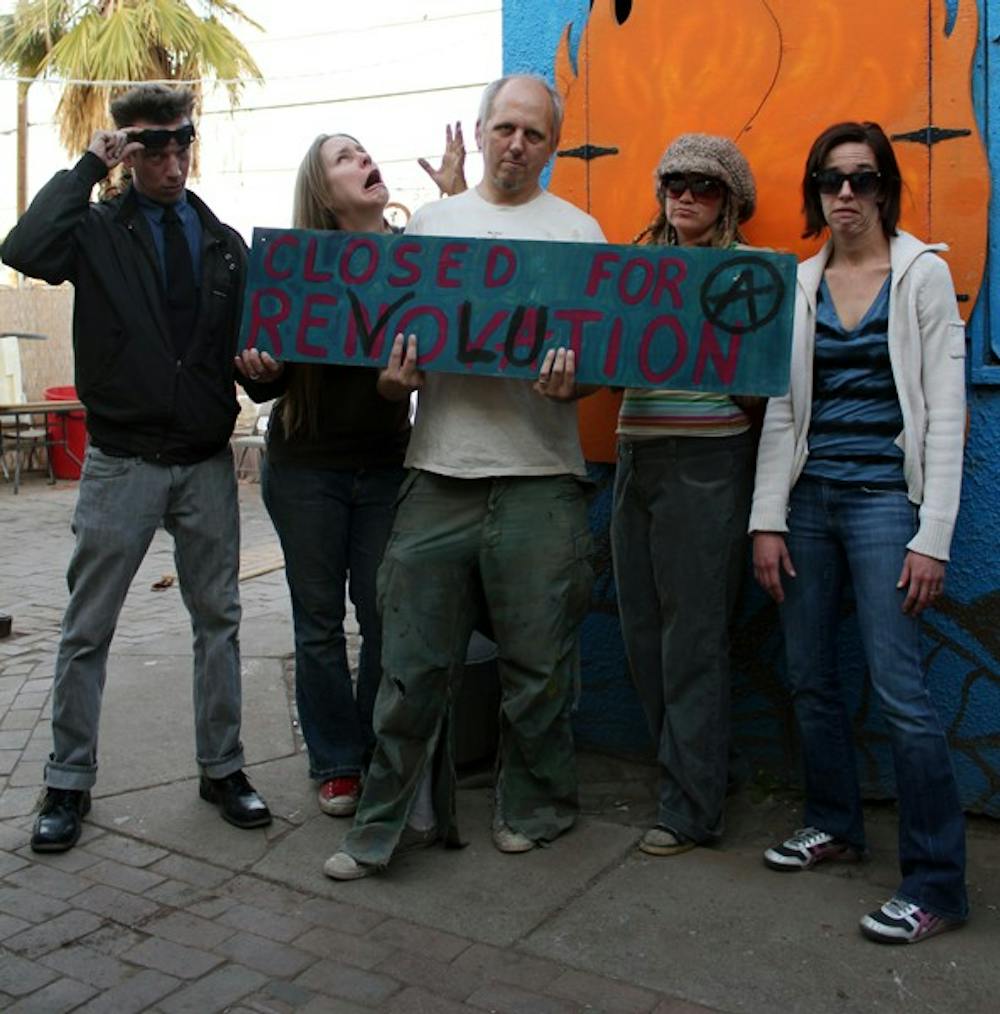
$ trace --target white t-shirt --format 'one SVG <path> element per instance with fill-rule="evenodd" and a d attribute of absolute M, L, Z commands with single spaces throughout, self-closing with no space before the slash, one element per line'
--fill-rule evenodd
<path fill-rule="evenodd" d="M 468 478 L 570 474 L 586 474 L 578 435 L 575 403 L 556 402 L 536 394 L 530 381 L 428 372 L 418 398 L 418 409 L 406 461 L 407 466 L 453 477 Z M 606 242 L 597 221 L 573 205 L 545 191 L 523 205 L 491 205 L 472 188 L 462 194 L 420 207 L 410 220 L 405 232 L 418 235 L 587 242 Z"/>

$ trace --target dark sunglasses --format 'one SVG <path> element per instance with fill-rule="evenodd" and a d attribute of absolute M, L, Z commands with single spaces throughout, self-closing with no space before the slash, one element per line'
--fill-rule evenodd
<path fill-rule="evenodd" d="M 666 173 L 661 175 L 660 180 L 662 186 L 671 198 L 680 198 L 687 189 L 695 200 L 710 200 L 720 197 L 724 191 L 724 184 L 720 181 L 713 178 L 695 174 L 675 173 Z"/>
<path fill-rule="evenodd" d="M 873 170 L 867 170 L 850 173 L 843 173 L 833 169 L 816 171 L 812 173 L 812 179 L 819 193 L 826 195 L 834 195 L 839 194 L 845 181 L 849 183 L 852 193 L 856 196 L 867 196 L 876 192 L 879 186 L 881 178 L 881 173 Z"/>
<path fill-rule="evenodd" d="M 196 135 L 194 126 L 189 123 L 175 129 L 151 128 L 128 132 L 129 141 L 142 143 L 147 150 L 165 149 L 172 139 L 179 148 L 189 147 Z"/>

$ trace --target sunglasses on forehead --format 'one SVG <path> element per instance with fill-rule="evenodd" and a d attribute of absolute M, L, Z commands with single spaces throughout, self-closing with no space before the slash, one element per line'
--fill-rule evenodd
<path fill-rule="evenodd" d="M 720 197 L 724 190 L 724 184 L 717 179 L 698 174 L 678 173 L 665 173 L 660 176 L 661 184 L 671 198 L 680 198 L 687 189 L 694 199 L 710 200 Z"/>
<path fill-rule="evenodd" d="M 845 181 L 849 183 L 852 193 L 856 196 L 867 196 L 875 193 L 879 186 L 881 179 L 881 173 L 873 170 L 866 170 L 849 173 L 844 173 L 831 169 L 812 172 L 812 179 L 819 193 L 826 195 L 835 195 L 840 193 Z"/>
<path fill-rule="evenodd" d="M 164 149 L 173 139 L 179 147 L 188 147 L 196 137 L 194 126 L 189 123 L 175 129 L 151 128 L 128 132 L 129 141 L 142 143 L 146 149 Z"/>

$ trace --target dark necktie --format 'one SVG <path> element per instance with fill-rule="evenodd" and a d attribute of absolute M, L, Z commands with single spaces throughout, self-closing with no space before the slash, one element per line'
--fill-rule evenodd
<path fill-rule="evenodd" d="M 197 293 L 190 250 L 182 223 L 173 207 L 165 207 L 162 218 L 165 256 L 167 313 L 172 340 L 176 354 L 182 356 L 191 338 L 197 311 Z"/>

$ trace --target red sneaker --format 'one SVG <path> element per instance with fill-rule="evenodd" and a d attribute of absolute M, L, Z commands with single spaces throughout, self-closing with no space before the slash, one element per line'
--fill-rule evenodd
<path fill-rule="evenodd" d="M 341 817 L 354 815 L 360 794 L 360 778 L 356 776 L 343 776 L 327 780 L 322 783 L 318 792 L 318 803 L 321 810 L 328 815 Z"/>

